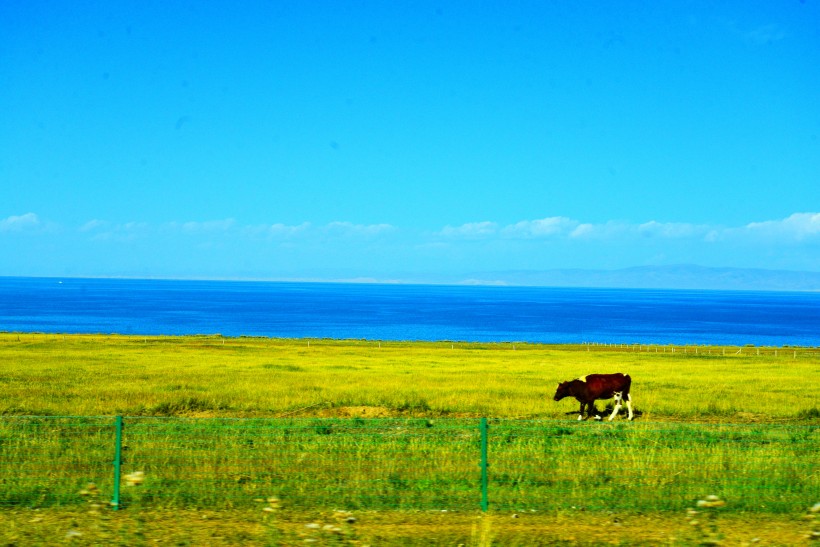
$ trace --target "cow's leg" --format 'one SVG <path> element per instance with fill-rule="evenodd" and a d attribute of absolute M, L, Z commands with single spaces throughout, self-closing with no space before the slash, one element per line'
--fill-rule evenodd
<path fill-rule="evenodd" d="M 615 407 L 612 413 L 608 419 L 610 421 L 612 421 L 619 411 L 621 407 L 622 396 L 622 392 L 614 392 Z"/>
<path fill-rule="evenodd" d="M 628 410 L 628 419 L 631 420 L 633 419 L 633 411 L 631 401 L 631 394 L 628 393 L 626 396 L 626 402 Z"/>
<path fill-rule="evenodd" d="M 588 408 L 588 415 L 590 416 L 594 416 L 595 421 L 596 420 L 600 420 L 602 419 L 598 412 L 598 411 L 594 402 L 594 401 L 591 403 L 589 403 Z"/>
<path fill-rule="evenodd" d="M 581 402 L 580 407 L 579 415 L 578 419 L 579 421 L 583 420 L 584 410 L 585 406 L 586 406 L 584 402 Z"/>

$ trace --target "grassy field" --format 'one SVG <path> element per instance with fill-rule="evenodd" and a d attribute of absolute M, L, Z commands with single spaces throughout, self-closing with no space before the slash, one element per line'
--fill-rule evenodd
<path fill-rule="evenodd" d="M 820 363 L 820 348 L 679 347 L 663 346 L 565 346 L 522 344 L 415 343 L 365 341 L 287 340 L 256 338 L 92 336 L 0 333 L 0 415 L 107 415 L 217 417 L 340 416 L 384 417 L 389 416 L 528 418 L 564 418 L 578 406 L 570 398 L 557 404 L 551 400 L 558 382 L 595 372 L 624 372 L 632 375 L 634 404 L 642 420 L 688 422 L 805 422 L 820 419 L 820 382 L 816 381 Z"/>
<path fill-rule="evenodd" d="M 471 510 L 479 507 L 481 450 L 479 423 L 468 419 L 383 419 L 339 418 L 231 419 L 125 418 L 122 434 L 123 473 L 144 472 L 143 487 L 123 490 L 122 506 L 151 505 L 224 509 L 254 506 L 254 500 L 274 495 L 291 508 L 330 508 L 401 510 Z M 820 481 L 813 460 L 820 442 L 819 427 L 762 424 L 706 426 L 691 424 L 618 422 L 610 424 L 544 421 L 490 420 L 486 435 L 489 460 L 488 502 L 493 509 L 528 511 L 555 511 L 576 508 L 593 511 L 681 511 L 699 498 L 714 492 L 732 501 L 731 511 L 786 513 L 801 511 L 812 496 L 820 495 Z M 0 419 L 2 488 L 0 506 L 48 507 L 81 503 L 77 493 L 89 482 L 95 483 L 104 499 L 113 499 L 112 455 L 116 452 L 114 420 L 101 418 L 5 418 Z"/>
<path fill-rule="evenodd" d="M 729 541 L 792 545 L 801 540 L 812 524 L 800 518 L 820 497 L 820 482 L 816 454 L 820 445 L 820 350 L 808 348 L 705 347 L 431 343 L 203 337 L 74 336 L 1 333 L 0 346 L 0 539 L 13 544 L 150 544 L 159 532 L 181 544 L 303 544 L 306 539 L 322 544 L 427 545 L 646 544 L 695 544 L 722 536 Z M 590 373 L 619 371 L 632 375 L 636 422 L 577 422 L 577 403 L 551 401 L 556 383 Z M 132 489 L 123 484 L 122 511 L 107 510 L 112 490 L 113 415 L 125 415 L 123 473 L 145 472 L 144 482 Z M 490 513 L 479 512 L 479 416 L 489 416 Z M 726 503 L 687 520 L 687 510 L 713 493 Z M 90 481 L 93 495 L 78 495 Z M 275 495 L 275 508 L 263 501 Z"/>

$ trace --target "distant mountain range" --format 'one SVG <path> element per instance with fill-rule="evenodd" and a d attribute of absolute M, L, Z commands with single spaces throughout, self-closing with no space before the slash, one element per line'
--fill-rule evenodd
<path fill-rule="evenodd" d="M 820 272 L 766 270 L 762 269 L 712 268 L 689 265 L 651 266 L 610 270 L 561 269 L 538 271 L 518 271 L 484 272 L 459 281 L 464 284 L 575 287 L 625 288 L 700 289 L 719 290 L 798 291 L 820 291 Z"/>

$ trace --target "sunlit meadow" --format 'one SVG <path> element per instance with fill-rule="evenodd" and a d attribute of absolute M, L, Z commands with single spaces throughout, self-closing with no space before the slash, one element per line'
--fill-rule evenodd
<path fill-rule="evenodd" d="M 576 407 L 575 401 L 552 402 L 556 383 L 591 373 L 623 372 L 632 375 L 634 404 L 644 420 L 759 422 L 806 420 L 819 417 L 820 383 L 815 381 L 820 361 L 820 349 L 796 348 L 548 345 L 511 343 L 407 342 L 201 337 L 157 337 L 32 334 L 0 333 L 0 415 L 100 415 L 229 417 L 334 416 L 407 416 L 519 418 L 563 418 Z"/>
<path fill-rule="evenodd" d="M 820 497 L 820 480 L 812 463 L 818 446 L 820 386 L 815 382 L 820 356 L 817 349 L 745 347 L 427 343 L 360 340 L 109 336 L 0 333 L 0 444 L 3 539 L 46 545 L 53 539 L 38 524 L 65 529 L 60 541 L 97 541 L 127 545 L 158 533 L 152 519 L 165 522 L 165 533 L 202 545 L 213 541 L 201 538 L 202 529 L 218 530 L 226 544 L 294 545 L 305 541 L 395 544 L 529 545 L 563 541 L 579 544 L 579 529 L 595 544 L 599 525 L 632 526 L 632 544 L 688 543 L 724 535 L 727 530 L 745 538 L 802 539 L 799 517 Z M 578 422 L 575 401 L 552 401 L 555 384 L 590 372 L 628 372 L 632 377 L 636 421 Z M 479 416 L 489 417 L 489 513 L 481 513 Z M 115 415 L 123 416 L 120 511 L 109 511 L 116 484 L 112 469 Z M 717 524 L 685 515 L 714 494 L 722 500 Z M 224 521 L 224 527 L 192 523 L 203 516 Z M 184 519 L 168 520 L 165 510 L 182 511 Z"/>

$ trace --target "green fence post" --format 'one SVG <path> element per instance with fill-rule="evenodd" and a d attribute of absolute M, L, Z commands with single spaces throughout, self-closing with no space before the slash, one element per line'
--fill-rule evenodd
<path fill-rule="evenodd" d="M 488 464 L 487 459 L 488 445 L 488 429 L 487 420 L 484 416 L 480 421 L 481 443 L 481 510 L 485 513 L 488 509 Z"/>
<path fill-rule="evenodd" d="M 122 433 L 123 424 L 122 420 L 122 416 L 116 416 L 115 426 L 116 430 L 115 449 L 115 455 L 113 463 L 114 469 L 113 498 L 112 499 L 111 504 L 114 510 L 118 510 L 120 503 L 121 464 L 122 462 L 121 455 Z"/>

